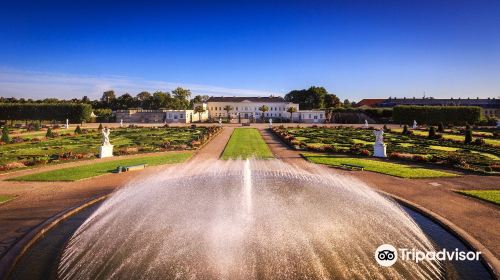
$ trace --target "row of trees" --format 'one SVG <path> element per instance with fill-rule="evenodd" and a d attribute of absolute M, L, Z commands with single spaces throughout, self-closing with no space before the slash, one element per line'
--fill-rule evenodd
<path fill-rule="evenodd" d="M 190 90 L 179 87 L 170 92 L 158 91 L 151 93 L 147 91 L 141 92 L 134 96 L 128 93 L 118 96 L 113 90 L 105 91 L 100 99 L 96 100 L 90 100 L 86 95 L 81 99 L 62 100 L 55 98 L 48 98 L 39 100 L 10 98 L 0 97 L 0 103 L 38 103 L 51 104 L 62 103 L 85 104 L 91 105 L 93 109 L 108 109 L 115 110 L 135 108 L 150 109 L 158 109 L 163 108 L 180 110 L 193 108 L 194 104 L 206 101 L 209 97 L 206 95 L 198 95 L 192 98 L 192 94 Z M 313 109 L 336 108 L 344 107 L 349 109 L 354 103 L 347 99 L 342 102 L 335 94 L 331 94 L 323 87 L 313 86 L 307 89 L 293 90 L 285 95 L 285 100 L 291 102 L 299 104 L 301 109 L 308 110 Z"/>
<path fill-rule="evenodd" d="M 52 104 L 66 103 L 79 104 L 89 104 L 95 109 L 107 109 L 116 110 L 133 108 L 154 109 L 164 108 L 181 110 L 193 108 L 194 103 L 206 101 L 209 97 L 205 95 L 198 95 L 191 99 L 192 92 L 188 89 L 179 87 L 170 92 L 159 91 L 152 93 L 145 91 L 141 92 L 134 96 L 128 93 L 118 96 L 116 94 L 113 90 L 105 91 L 99 100 L 90 100 L 86 95 L 81 99 L 62 100 L 55 98 L 49 98 L 40 100 L 9 98 L 0 97 L 0 103 L 19 104 L 35 103 Z"/>
<path fill-rule="evenodd" d="M 145 91 L 138 93 L 135 97 L 127 93 L 117 97 L 114 91 L 112 90 L 104 92 L 100 100 L 90 101 L 93 108 L 108 108 L 114 110 L 135 108 L 150 109 L 166 108 L 179 110 L 192 108 L 194 103 L 205 101 L 209 96 L 196 96 L 192 99 L 190 99 L 192 94 L 190 90 L 179 87 L 170 92 L 159 91 L 152 93 Z"/>

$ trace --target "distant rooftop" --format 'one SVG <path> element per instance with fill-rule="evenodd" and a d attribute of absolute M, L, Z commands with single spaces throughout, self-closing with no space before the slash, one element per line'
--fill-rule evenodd
<path fill-rule="evenodd" d="M 209 102 L 241 102 L 245 101 L 256 102 L 265 102 L 270 103 L 274 102 L 275 103 L 282 102 L 286 102 L 283 97 L 271 96 L 267 97 L 211 97 L 206 101 Z"/>
<path fill-rule="evenodd" d="M 479 106 L 485 108 L 496 108 L 500 107 L 500 99 L 490 98 L 485 99 L 473 98 L 453 98 L 447 99 L 425 98 L 389 98 L 378 104 L 378 106 L 383 107 L 392 107 L 398 105 L 413 105 L 446 106 Z"/>
<path fill-rule="evenodd" d="M 355 107 L 367 106 L 370 107 L 375 107 L 380 103 L 381 103 L 387 99 L 362 99 L 361 101 L 357 103 Z"/>

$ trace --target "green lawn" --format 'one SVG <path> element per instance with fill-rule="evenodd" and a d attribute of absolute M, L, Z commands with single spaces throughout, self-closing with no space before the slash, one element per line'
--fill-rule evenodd
<path fill-rule="evenodd" d="M 273 158 L 273 155 L 267 144 L 265 143 L 257 129 L 253 128 L 238 128 L 234 130 L 229 141 L 226 146 L 224 151 L 221 157 L 223 159 L 239 159 L 256 158 L 258 159 Z"/>
<path fill-rule="evenodd" d="M 456 191 L 459 193 L 476 198 L 487 201 L 493 203 L 497 205 L 500 205 L 500 190 L 465 190 L 463 191 Z"/>
<path fill-rule="evenodd" d="M 119 166 L 127 166 L 141 164 L 146 164 L 150 166 L 183 162 L 193 155 L 191 152 L 180 152 L 178 153 L 171 153 L 159 156 L 147 156 L 129 159 L 124 159 L 92 164 L 55 170 L 44 172 L 13 178 L 8 180 L 15 181 L 74 181 L 97 176 L 112 172 Z"/>
<path fill-rule="evenodd" d="M 60 136 L 53 138 L 45 138 L 45 131 L 19 134 L 17 140 L 5 145 L 0 145 L 0 171 L 10 170 L 7 166 L 13 163 L 23 163 L 20 165 L 33 165 L 27 163 L 33 163 L 37 165 L 41 165 L 49 163 L 54 164 L 65 162 L 68 160 L 87 159 L 95 158 L 99 151 L 99 147 L 101 144 L 101 134 L 95 129 L 88 130 L 87 134 L 73 134 L 74 128 L 69 130 L 59 129 L 55 130 Z M 118 128 L 112 129 L 111 136 L 111 142 L 114 146 L 114 154 L 118 155 L 165 151 L 172 150 L 193 150 L 208 139 L 209 134 L 215 128 L 205 127 L 190 128 L 186 127 L 154 128 L 147 127 L 139 128 Z M 70 133 L 70 135 L 61 136 L 62 133 Z M 14 134 L 10 136 L 14 140 Z"/>
<path fill-rule="evenodd" d="M 4 195 L 0 195 L 0 204 L 4 203 L 14 198 L 16 196 Z"/>
<path fill-rule="evenodd" d="M 458 175 L 451 173 L 435 170 L 423 168 L 416 168 L 408 165 L 386 162 L 375 160 L 360 158 L 322 154 L 303 153 L 302 155 L 310 161 L 314 163 L 323 164 L 333 166 L 339 166 L 342 164 L 349 164 L 363 166 L 365 170 L 376 172 L 398 177 L 407 178 L 420 178 L 443 177 L 459 176 Z"/>
<path fill-rule="evenodd" d="M 430 144 L 429 148 L 442 151 L 446 151 L 453 152 L 459 150 L 459 148 L 449 147 L 445 146 L 431 145 Z"/>

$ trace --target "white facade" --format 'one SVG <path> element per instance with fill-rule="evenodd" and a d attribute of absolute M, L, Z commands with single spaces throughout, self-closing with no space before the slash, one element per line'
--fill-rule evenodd
<path fill-rule="evenodd" d="M 325 112 L 326 111 L 320 110 L 302 110 L 304 111 L 299 111 L 295 114 L 299 115 L 296 117 L 299 118 L 300 122 L 307 123 L 324 123 L 326 119 Z"/>
<path fill-rule="evenodd" d="M 298 112 L 299 107 L 298 104 L 287 102 L 284 99 L 275 97 L 264 98 L 256 97 L 243 98 L 235 97 L 221 97 L 219 98 L 210 98 L 207 102 L 207 107 L 209 114 L 209 118 L 213 119 L 224 118 L 228 118 L 228 112 L 231 119 L 253 119 L 258 120 L 262 119 L 262 114 L 264 114 L 264 118 L 285 119 L 289 119 L 291 114 L 286 111 L 291 107 L 295 107 Z M 264 105 L 270 109 L 266 112 L 263 112 L 258 109 Z M 225 109 L 228 105 L 232 108 L 229 112 Z M 297 113 L 294 113 L 294 118 L 297 118 Z"/>
<path fill-rule="evenodd" d="M 194 114 L 194 110 L 168 110 L 164 109 L 154 110 L 147 110 L 133 109 L 131 110 L 118 110 L 115 112 L 116 120 L 119 123 L 122 119 L 124 123 L 185 123 L 198 122 L 201 114 L 195 113 Z M 204 112 L 201 116 L 202 122 L 208 118 L 208 112 Z"/>

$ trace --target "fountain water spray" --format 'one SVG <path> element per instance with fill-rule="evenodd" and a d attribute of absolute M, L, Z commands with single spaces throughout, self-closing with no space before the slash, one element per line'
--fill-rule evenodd
<path fill-rule="evenodd" d="M 139 178 L 116 192 L 77 230 L 66 246 L 59 265 L 58 273 L 61 279 L 281 279 L 385 279 L 389 278 L 424 279 L 442 278 L 443 272 L 440 263 L 427 261 L 421 263 L 399 262 L 390 267 L 381 267 L 375 262 L 374 253 L 379 245 L 389 243 L 398 248 L 415 248 L 422 251 L 434 250 L 433 245 L 412 219 L 394 202 L 376 193 L 362 182 L 346 176 L 336 175 L 322 167 L 312 165 L 307 167 L 307 171 L 276 160 L 221 161 L 192 162 L 168 168 L 152 176 Z"/>

